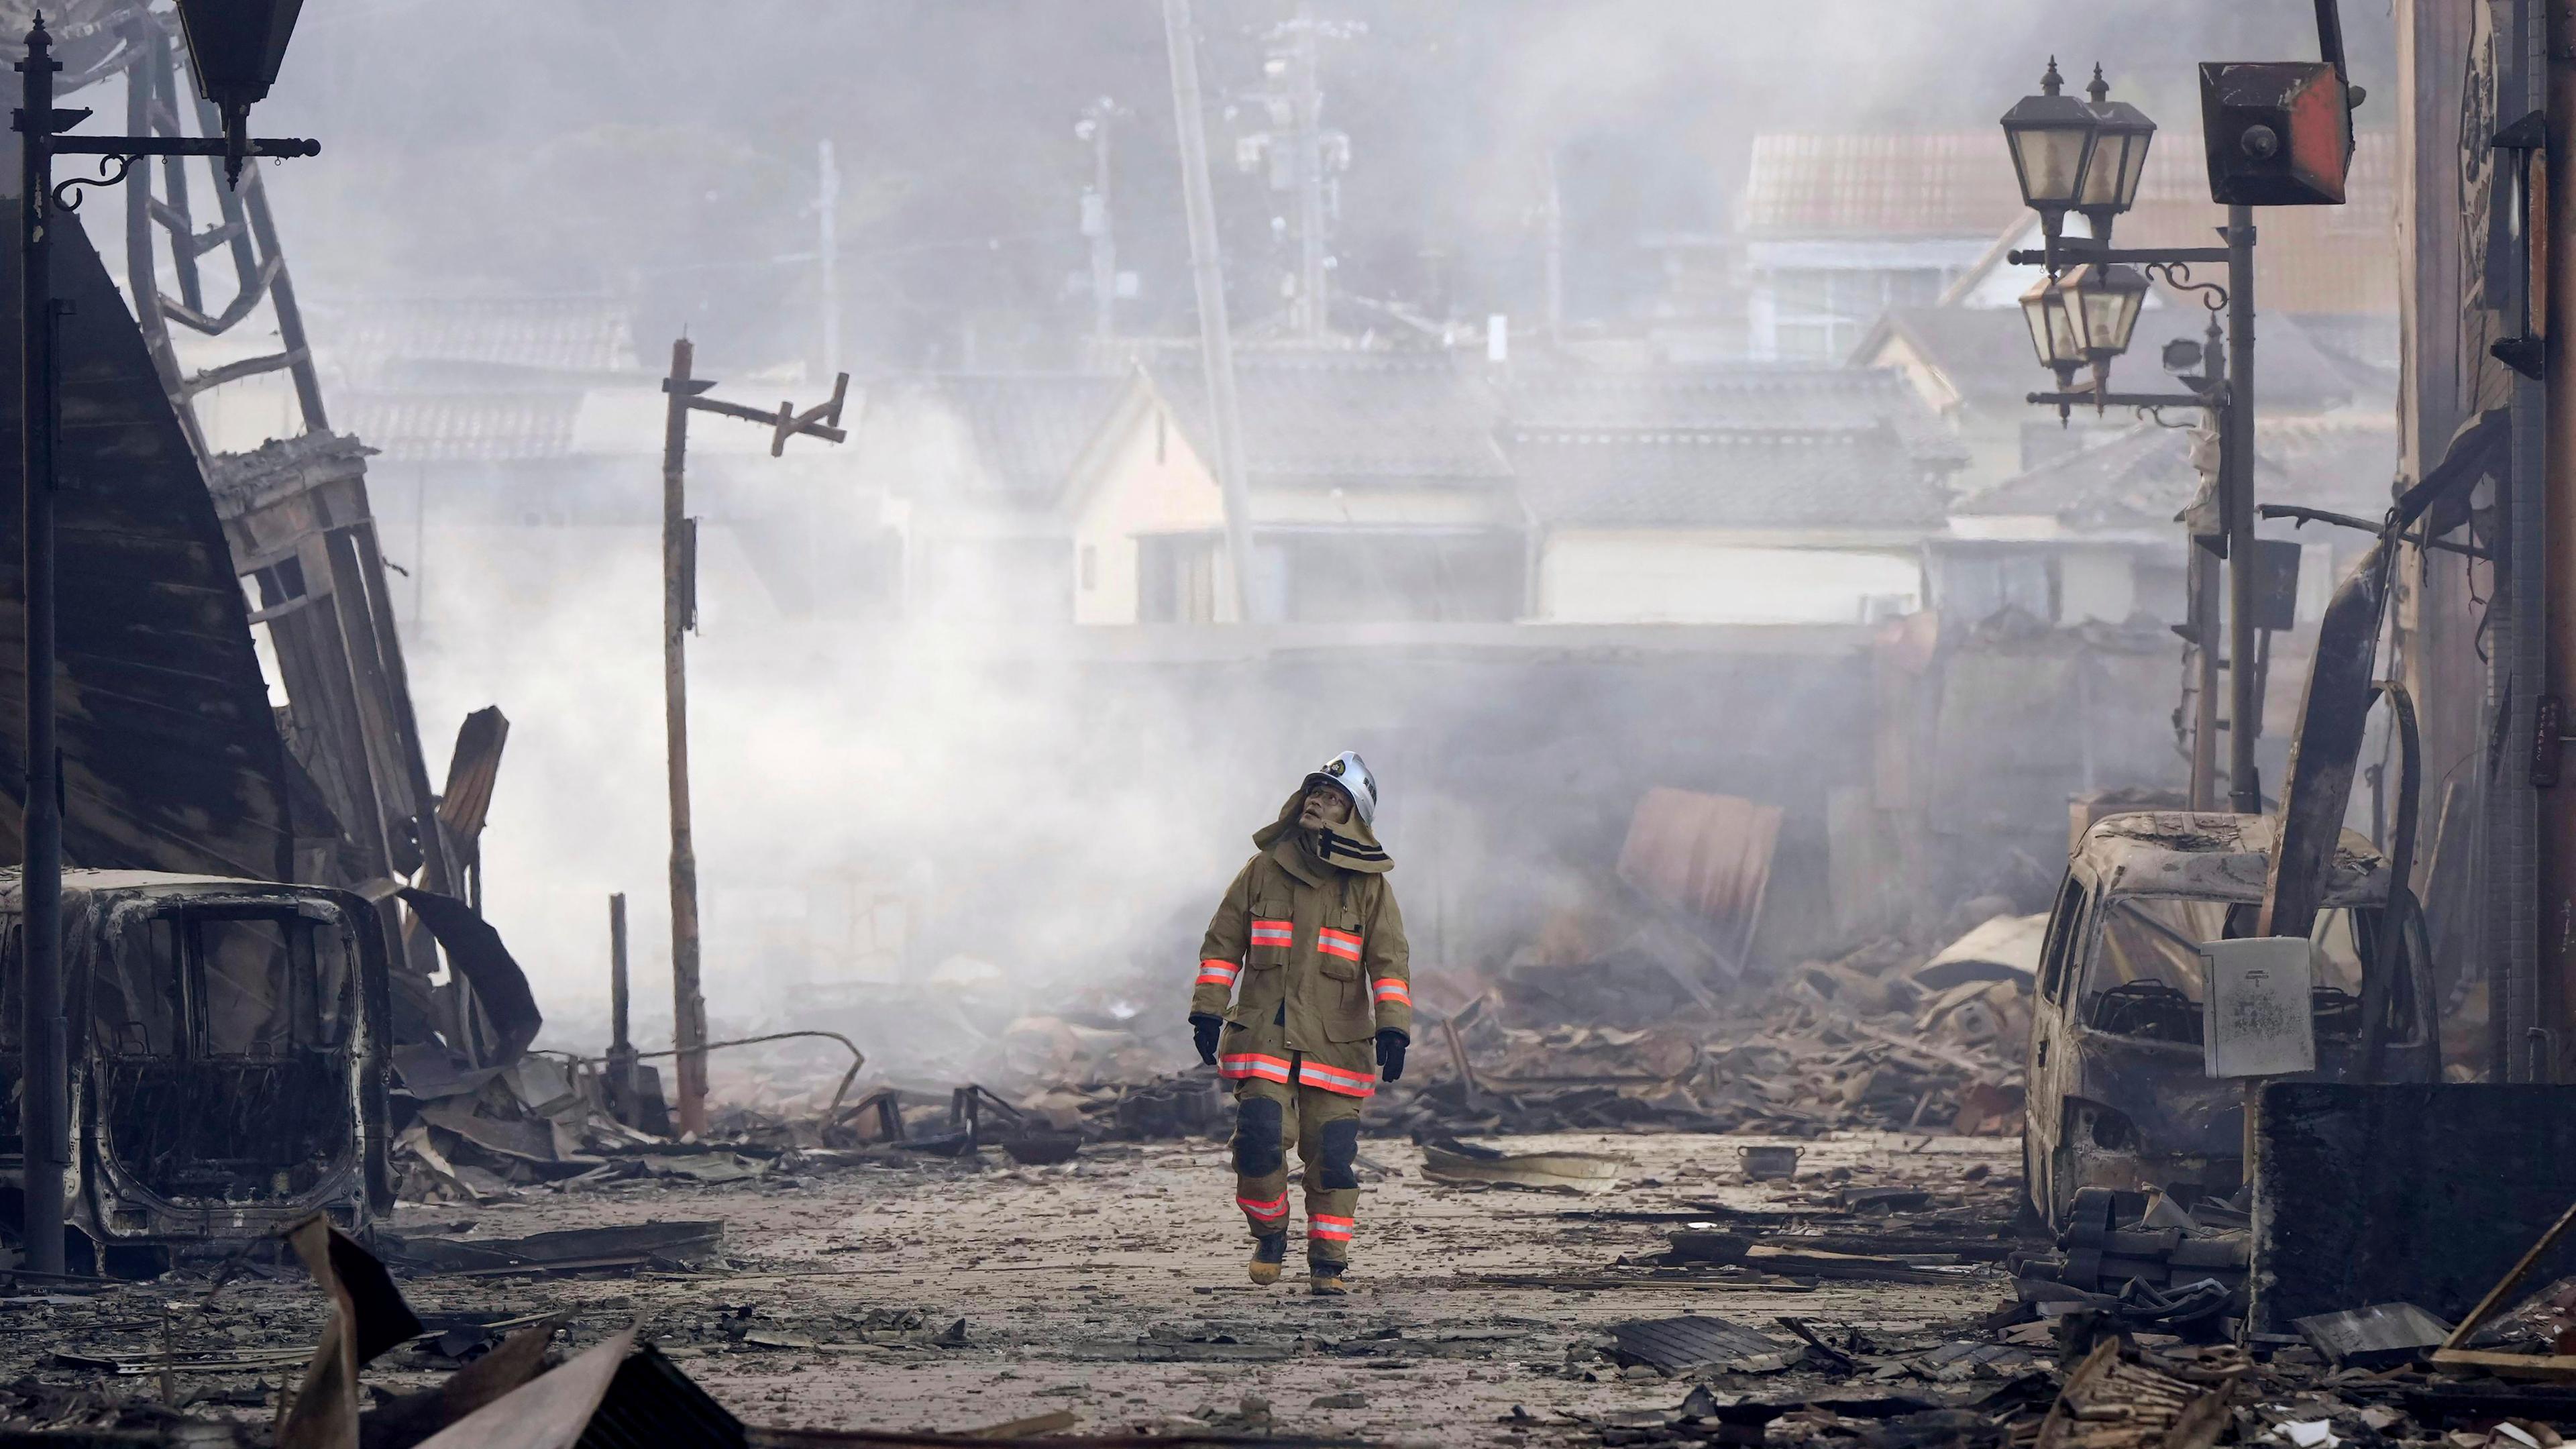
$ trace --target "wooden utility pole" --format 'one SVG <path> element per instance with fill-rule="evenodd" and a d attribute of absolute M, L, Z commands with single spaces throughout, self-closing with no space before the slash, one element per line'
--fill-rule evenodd
<path fill-rule="evenodd" d="M 673 344 L 671 370 L 662 387 L 668 398 L 663 466 L 663 583 L 665 706 L 670 832 L 670 877 L 675 1048 L 678 1056 L 678 1118 L 682 1133 L 706 1132 L 706 1014 L 701 982 L 699 902 L 690 805 L 684 636 L 696 628 L 696 522 L 684 507 L 687 418 L 692 411 L 704 411 L 773 426 L 772 456 L 781 456 L 787 438 L 802 433 L 840 444 L 847 436 L 838 424 L 849 378 L 839 373 L 831 401 L 800 413 L 785 401 L 772 413 L 704 397 L 715 382 L 693 377 L 693 344 L 684 337 Z"/>
<path fill-rule="evenodd" d="M 1239 404 L 1214 207 L 1190 0 L 1163 0 L 1184 193 L 1216 456 L 1213 460 L 1224 504 L 1226 552 L 1235 622 L 1251 623 L 1250 516 Z"/>

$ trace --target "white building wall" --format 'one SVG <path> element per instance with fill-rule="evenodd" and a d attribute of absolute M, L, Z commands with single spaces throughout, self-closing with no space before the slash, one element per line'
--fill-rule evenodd
<path fill-rule="evenodd" d="M 1567 532 L 1551 536 L 1542 549 L 1537 622 L 1559 623 L 1798 624 L 1857 623 L 1921 608 L 1923 588 L 1920 560 L 1913 551 L 1761 546 L 1722 542 L 1688 532 Z"/>
<path fill-rule="evenodd" d="M 2097 621 L 2117 623 L 2124 621 L 2137 609 L 2137 595 L 2132 557 L 2120 550 L 2069 550 L 2059 557 L 2059 599 L 2058 624 L 2075 625 Z"/>

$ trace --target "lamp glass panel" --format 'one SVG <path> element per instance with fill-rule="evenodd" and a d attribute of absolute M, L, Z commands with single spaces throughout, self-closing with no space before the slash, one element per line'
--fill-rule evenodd
<path fill-rule="evenodd" d="M 2064 208 L 2075 204 L 2080 195 L 2084 174 L 2094 144 L 2092 127 L 2068 124 L 2007 128 L 2025 203 L 2036 208 Z"/>
<path fill-rule="evenodd" d="M 2135 269 L 2123 265 L 2094 265 L 2075 268 L 2062 281 L 2061 290 L 2075 345 L 2084 358 L 2098 361 L 2121 354 L 2128 346 L 2149 283 Z"/>
<path fill-rule="evenodd" d="M 2094 158 L 2083 179 L 2083 195 L 2079 204 L 2088 209 L 2102 209 L 2114 214 L 2126 212 L 2134 203 L 2156 127 L 2152 120 L 2134 106 L 2124 102 L 2113 102 L 2091 108 L 2098 121 Z"/>
<path fill-rule="evenodd" d="M 2040 366 L 2054 369 L 2071 365 L 2081 359 L 2071 315 L 2064 303 L 2059 283 L 2042 279 L 2019 299 Z"/>

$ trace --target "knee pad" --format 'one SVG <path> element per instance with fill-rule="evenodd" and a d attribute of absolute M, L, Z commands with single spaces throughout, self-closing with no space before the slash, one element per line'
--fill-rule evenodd
<path fill-rule="evenodd" d="M 1234 1142 L 1235 1167 L 1239 1176 L 1250 1178 L 1262 1177 L 1280 1170 L 1284 1164 L 1283 1135 L 1284 1121 L 1283 1104 L 1275 1099 L 1253 1097 L 1239 1101 Z"/>
<path fill-rule="evenodd" d="M 1355 1169 L 1360 1124 L 1357 1118 L 1345 1118 L 1324 1124 L 1320 1131 L 1320 1152 L 1318 1166 L 1319 1186 L 1325 1190 L 1355 1189 L 1360 1186 Z"/>

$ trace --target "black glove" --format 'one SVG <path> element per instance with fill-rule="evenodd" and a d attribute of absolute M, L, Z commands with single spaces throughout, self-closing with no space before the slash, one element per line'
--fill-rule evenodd
<path fill-rule="evenodd" d="M 1193 1013 L 1188 1017 L 1193 1030 L 1195 1045 L 1204 1065 L 1216 1065 L 1220 1031 L 1224 1024 L 1224 1018 L 1215 1014 Z"/>
<path fill-rule="evenodd" d="M 1375 1036 L 1376 1054 L 1382 1080 L 1388 1083 L 1398 1082 L 1402 1075 L 1409 1038 L 1407 1033 L 1398 1029 L 1380 1029 Z"/>

